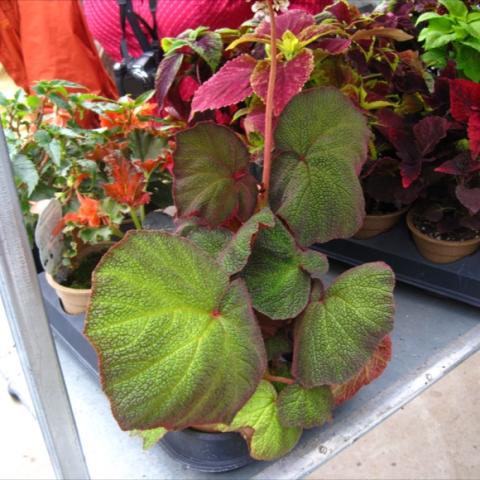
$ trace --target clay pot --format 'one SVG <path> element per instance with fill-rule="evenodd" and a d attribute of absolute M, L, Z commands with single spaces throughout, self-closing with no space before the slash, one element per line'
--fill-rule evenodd
<path fill-rule="evenodd" d="M 440 240 L 434 239 L 423 233 L 414 225 L 413 220 L 414 212 L 411 210 L 407 215 L 407 225 L 412 235 L 416 245 L 421 254 L 427 259 L 434 263 L 441 264 L 451 263 L 456 261 L 475 252 L 480 245 L 480 239 L 475 239 L 463 241 L 456 241 Z"/>
<path fill-rule="evenodd" d="M 403 215 L 408 210 L 408 206 L 402 209 L 392 213 L 380 215 L 366 215 L 362 226 L 352 238 L 359 239 L 366 239 L 374 237 L 389 230 L 397 224 Z"/>
<path fill-rule="evenodd" d="M 68 314 L 76 315 L 86 312 L 92 289 L 79 289 L 67 287 L 60 284 L 46 271 L 46 279 L 49 285 L 56 291 L 57 295 L 61 301 L 63 308 Z M 84 248 L 78 256 L 79 261 L 91 253 L 103 250 L 107 250 L 114 242 L 102 242 L 85 248 Z"/>

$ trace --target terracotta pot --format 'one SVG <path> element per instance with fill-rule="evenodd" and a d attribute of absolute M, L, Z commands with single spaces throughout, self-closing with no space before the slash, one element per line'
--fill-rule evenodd
<path fill-rule="evenodd" d="M 440 240 L 434 239 L 423 233 L 414 225 L 413 220 L 414 212 L 411 210 L 407 215 L 407 225 L 412 235 L 416 245 L 421 254 L 433 263 L 442 264 L 451 263 L 456 261 L 475 252 L 480 245 L 480 239 L 475 239 L 463 241 L 456 241 Z"/>
<path fill-rule="evenodd" d="M 366 215 L 362 226 L 352 238 L 359 239 L 366 239 L 374 237 L 389 230 L 397 224 L 403 215 L 408 210 L 408 206 L 398 211 L 392 213 L 380 215 Z"/>
<path fill-rule="evenodd" d="M 46 279 L 48 283 L 56 292 L 61 302 L 64 309 L 68 314 L 76 315 L 86 312 L 88 303 L 92 289 L 80 289 L 67 287 L 60 284 L 46 271 Z M 78 256 L 79 260 L 85 257 L 91 253 L 103 250 L 107 250 L 114 242 L 102 242 L 85 248 L 84 248 Z"/>

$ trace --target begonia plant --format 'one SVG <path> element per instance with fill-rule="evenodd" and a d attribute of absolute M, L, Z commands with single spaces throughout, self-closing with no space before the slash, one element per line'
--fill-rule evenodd
<path fill-rule="evenodd" d="M 252 458 L 269 461 L 287 454 L 297 443 L 304 429 L 319 426 L 331 418 L 333 406 L 347 399 L 382 372 L 391 355 L 390 332 L 393 326 L 393 271 L 383 263 L 370 263 L 348 270 L 328 286 L 322 280 L 328 268 L 327 257 L 310 247 L 315 243 L 351 236 L 363 222 L 364 202 L 358 175 L 366 158 L 370 133 L 365 117 L 346 96 L 334 88 L 316 87 L 295 95 L 289 85 L 277 85 L 285 64 L 277 42 L 277 23 L 271 0 L 266 2 L 270 17 L 257 27 L 269 50 L 269 62 L 260 66 L 261 79 L 268 72 L 265 91 L 260 97 L 265 103 L 265 136 L 261 181 L 252 174 L 252 159 L 243 138 L 227 127 L 204 121 L 177 133 L 173 170 L 178 229 L 175 234 L 159 231 L 131 231 L 106 254 L 93 274 L 93 291 L 84 331 L 98 352 L 103 387 L 110 400 L 113 413 L 121 428 L 142 435 L 149 446 L 169 431 L 193 427 L 240 432 L 248 442 Z M 247 56 L 236 62 L 251 62 Z"/>

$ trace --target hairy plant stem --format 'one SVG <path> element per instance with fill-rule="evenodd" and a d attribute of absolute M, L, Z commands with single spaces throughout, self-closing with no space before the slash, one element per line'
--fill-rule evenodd
<path fill-rule="evenodd" d="M 270 53 L 271 59 L 266 103 L 265 122 L 264 156 L 263 165 L 262 188 L 259 200 L 259 208 L 265 208 L 268 204 L 270 186 L 271 166 L 272 159 L 273 137 L 273 107 L 277 68 L 277 51 L 276 18 L 272 0 L 267 0 L 269 11 L 271 28 L 270 49 Z"/>
<path fill-rule="evenodd" d="M 130 207 L 130 215 L 135 227 L 137 230 L 141 230 L 142 229 L 142 225 L 138 216 L 134 208 L 132 207 Z"/>
<path fill-rule="evenodd" d="M 274 376 L 267 373 L 264 375 L 264 379 L 273 382 L 281 383 L 289 385 L 293 385 L 295 383 L 294 379 L 286 378 L 287 377 Z"/>

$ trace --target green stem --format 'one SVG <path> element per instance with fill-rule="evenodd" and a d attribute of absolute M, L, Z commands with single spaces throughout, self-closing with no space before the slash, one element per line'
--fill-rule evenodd
<path fill-rule="evenodd" d="M 124 234 L 116 225 L 111 224 L 110 226 L 111 232 L 112 230 L 113 235 L 119 238 L 123 238 Z"/>
<path fill-rule="evenodd" d="M 267 0 L 268 4 L 270 18 L 271 30 L 270 46 L 271 52 L 271 60 L 266 103 L 265 122 L 264 159 L 263 165 L 262 188 L 259 201 L 259 208 L 267 207 L 269 197 L 273 140 L 273 108 L 277 68 L 277 62 L 276 19 L 274 10 L 272 0 Z"/>
<path fill-rule="evenodd" d="M 142 228 L 142 225 L 136 212 L 134 208 L 132 207 L 130 207 L 130 215 L 134 224 L 136 229 L 139 230 L 143 229 Z"/>

